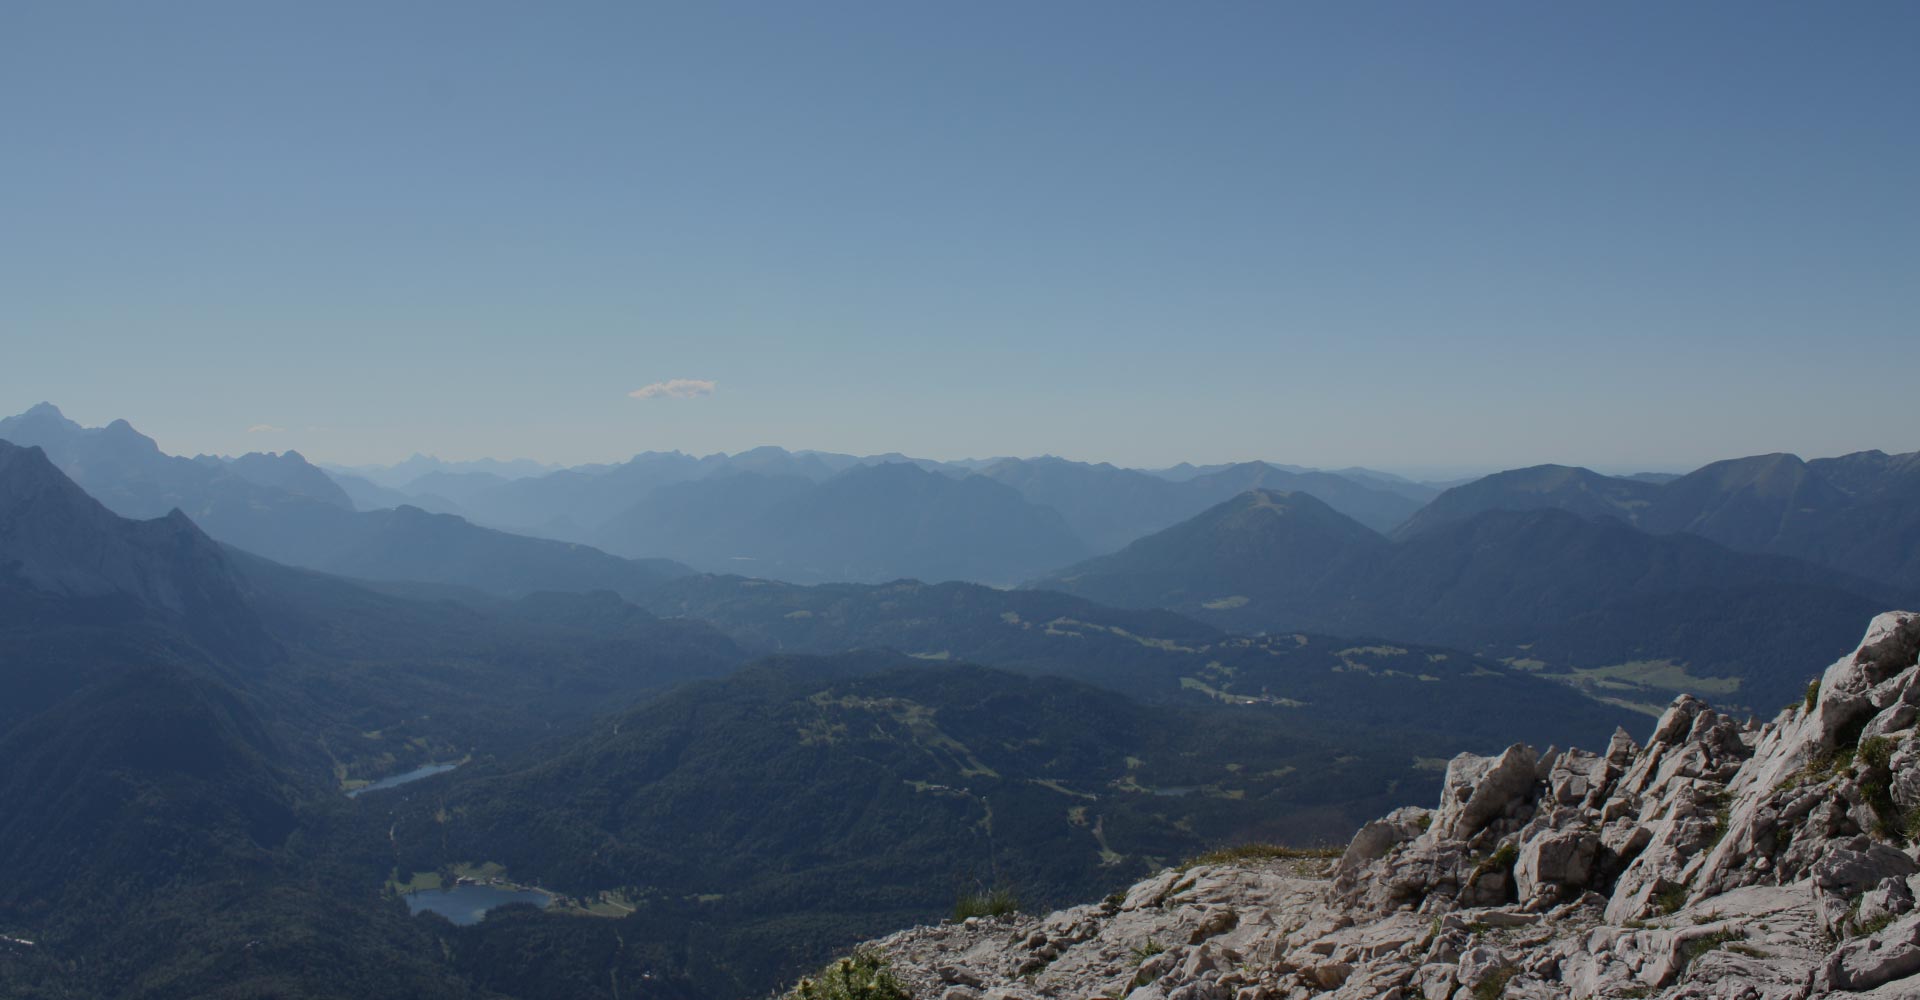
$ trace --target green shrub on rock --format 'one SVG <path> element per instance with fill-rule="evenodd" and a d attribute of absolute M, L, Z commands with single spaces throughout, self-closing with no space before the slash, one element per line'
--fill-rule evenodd
<path fill-rule="evenodd" d="M 835 962 L 824 969 L 815 977 L 805 978 L 788 994 L 787 1000 L 912 1000 L 912 993 L 887 969 L 885 960 L 873 952 L 857 952 Z"/>

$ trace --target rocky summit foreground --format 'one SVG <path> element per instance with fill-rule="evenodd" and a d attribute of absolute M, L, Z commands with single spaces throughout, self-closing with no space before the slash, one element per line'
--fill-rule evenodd
<path fill-rule="evenodd" d="M 1492 758 L 1464 754 L 1450 762 L 1438 809 L 1403 808 L 1361 829 L 1338 862 L 1285 858 L 1166 871 L 1104 901 L 1040 917 L 981 918 L 900 932 L 864 948 L 916 997 L 949 1000 L 1091 997 L 1167 1000 L 1270 1000 L 1300 997 L 1479 1000 L 1495 998 L 1699 998 L 1920 997 L 1920 850 L 1908 842 L 1920 829 L 1920 615 L 1901 612 L 1877 616 L 1857 650 L 1829 667 L 1805 699 L 1766 724 L 1739 722 L 1683 695 L 1661 717 L 1645 747 L 1620 731 L 1603 753 L 1512 747 Z"/>

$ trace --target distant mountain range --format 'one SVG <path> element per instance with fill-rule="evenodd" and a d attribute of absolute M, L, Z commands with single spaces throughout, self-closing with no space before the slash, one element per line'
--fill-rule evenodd
<path fill-rule="evenodd" d="M 453 584 L 504 596 L 518 596 L 541 590 L 580 591 L 606 589 L 637 597 L 662 580 L 691 571 L 667 560 L 624 560 L 585 546 L 520 536 L 476 526 L 456 516 L 430 514 L 415 506 L 356 512 L 346 491 L 296 453 L 246 455 L 233 459 L 170 457 L 123 420 L 99 429 L 86 429 L 64 418 L 55 407 L 43 404 L 19 416 L 0 420 L 0 440 L 43 449 L 51 462 L 112 511 L 130 519 L 155 518 L 178 509 L 215 539 L 281 562 L 360 578 Z"/>
<path fill-rule="evenodd" d="M 1581 468 L 1542 466 L 1499 473 L 1447 491 L 1397 529 L 1395 536 L 1405 538 L 1491 510 L 1563 509 L 1586 516 L 1617 519 L 1656 534 L 1689 533 L 1738 550 L 1792 556 L 1857 576 L 1911 589 L 1920 588 L 1920 452 L 1895 455 L 1872 451 L 1809 461 L 1784 453 L 1715 462 L 1688 474 L 1661 481 L 1603 476 Z"/>
<path fill-rule="evenodd" d="M 1490 510 L 1562 509 L 1586 517 L 1611 517 L 1654 534 L 1689 533 L 1744 551 L 1794 556 L 1855 576 L 1912 589 L 1920 583 L 1920 455 L 1870 452 L 1806 461 L 1791 455 L 1767 455 L 1717 462 L 1685 475 L 1662 473 L 1610 476 L 1566 465 L 1517 469 L 1455 484 L 1419 483 L 1364 467 L 1320 470 L 1262 462 L 1142 470 L 1044 457 L 953 462 L 761 448 L 731 456 L 649 452 L 617 465 L 579 467 L 531 475 L 531 463 L 493 467 L 415 461 L 397 468 L 398 497 L 341 480 L 362 507 L 398 503 L 404 495 L 425 509 L 464 514 L 481 524 L 596 545 L 628 556 L 663 555 L 711 572 L 741 572 L 801 582 L 928 575 L 903 565 L 854 576 L 813 571 L 826 563 L 767 545 L 769 526 L 756 520 L 769 504 L 769 492 L 788 498 L 801 492 L 793 478 L 817 485 L 852 469 L 901 462 L 951 478 L 984 477 L 1008 486 L 1030 503 L 1059 513 L 1072 540 L 1055 538 L 1049 551 L 1068 551 L 1075 542 L 1085 555 L 1108 554 L 1249 489 L 1305 493 L 1378 533 L 1401 539 Z M 1016 564 L 977 559 L 968 579 L 1001 583 L 1020 575 Z M 934 533 L 960 537 L 970 525 L 929 525 Z M 788 482 L 732 479 L 742 471 Z M 681 484 L 715 480 L 698 489 Z"/>
<path fill-rule="evenodd" d="M 514 479 L 472 472 L 428 472 L 400 488 L 421 497 L 420 505 L 465 514 L 480 523 L 594 545 L 624 556 L 665 556 L 711 572 L 741 572 L 794 582 L 882 581 L 905 577 L 1010 584 L 1167 527 L 1243 490 L 1263 486 L 1310 492 L 1376 530 L 1391 530 L 1438 491 L 1367 469 L 1336 474 L 1256 462 L 1150 472 L 1050 458 L 944 463 L 896 455 L 858 456 L 761 448 L 729 456 L 650 452 L 615 466 L 591 466 Z M 392 503 L 397 498 L 342 478 L 359 503 Z"/>
<path fill-rule="evenodd" d="M 745 654 L 716 632 L 691 622 L 667 623 L 612 594 L 541 593 L 508 601 L 463 588 L 401 584 L 367 585 L 275 563 L 214 541 L 179 511 L 143 522 L 119 517 L 81 490 L 36 449 L 0 441 L 0 642 L 17 655 L 0 660 L 0 675 L 53 701 L 115 672 L 140 668 L 150 660 L 208 667 L 209 675 L 261 694 L 321 662 L 334 688 L 376 687 L 357 693 L 368 701 L 351 712 L 399 703 L 421 712 L 438 702 L 442 715 L 458 716 L 458 706 L 520 688 L 515 700 L 569 705 L 564 711 L 580 712 L 611 691 L 642 692 L 733 666 Z M 630 652 L 613 653 L 608 642 L 631 642 L 648 657 L 698 646 L 700 667 L 649 677 Z M 492 691 L 438 690 L 468 669 Z M 529 672 L 522 660 L 528 647 L 572 642 L 539 655 L 546 665 Z M 437 677 L 427 688 L 413 688 L 408 671 L 430 661 Z M 593 685 L 571 693 L 574 684 L 555 682 L 556 671 L 594 678 Z M 0 697 L 0 725 L 29 702 Z M 497 733 L 524 731 L 527 724 L 493 722 Z M 460 738 L 451 731 L 429 742 L 448 743 Z"/>
<path fill-rule="evenodd" d="M 42 403 L 17 416 L 0 419 L 0 440 L 42 449 L 50 461 L 112 511 L 131 518 L 153 518 L 177 508 L 201 521 L 243 508 L 298 510 L 323 507 L 351 510 L 350 498 L 334 483 L 314 480 L 315 470 L 296 453 L 247 456 L 232 462 L 206 457 L 195 459 L 164 455 L 153 440 L 141 434 L 123 419 L 102 428 L 85 428 L 65 418 L 56 407 Z"/>
<path fill-rule="evenodd" d="M 320 506 L 364 512 L 404 507 L 457 516 L 471 525 L 600 548 L 623 558 L 670 558 L 702 571 L 747 574 L 795 582 L 961 579 L 1002 585 L 1044 576 L 1088 557 L 1114 552 L 1250 489 L 1306 494 L 1374 532 L 1402 540 L 1490 511 L 1564 510 L 1583 517 L 1617 519 L 1651 534 L 1694 534 L 1739 551 L 1791 556 L 1908 591 L 1920 588 L 1920 454 L 1865 453 L 1808 461 L 1780 453 L 1713 463 L 1689 474 L 1604 475 L 1580 468 L 1548 465 L 1502 472 L 1445 488 L 1359 467 L 1329 471 L 1260 462 L 1140 470 L 1047 457 L 942 462 L 894 454 L 867 456 L 763 447 L 731 455 L 645 452 L 624 463 L 557 468 L 526 460 L 450 462 L 418 455 L 396 466 L 318 469 L 296 453 L 172 459 L 123 420 L 98 429 L 80 428 L 47 403 L 0 422 L 0 439 L 35 445 L 113 510 L 134 517 L 156 517 L 178 506 L 214 536 L 286 561 L 366 576 L 391 570 L 320 561 L 314 553 L 280 547 L 280 524 L 310 518 Z M 872 471 L 897 465 L 922 474 Z"/>
<path fill-rule="evenodd" d="M 1614 678 L 1625 683 L 1673 667 L 1742 681 L 1738 701 L 1765 707 L 1790 696 L 1808 649 L 1833 648 L 1834 637 L 1855 629 L 1863 610 L 1901 602 L 1901 589 L 1784 556 L 1737 552 L 1694 535 L 1650 535 L 1612 517 L 1585 518 L 1563 509 L 1487 510 L 1462 520 L 1442 521 L 1398 541 L 1389 541 L 1305 494 L 1250 491 L 1177 526 L 1030 584 L 1124 607 L 1167 608 L 1240 631 L 1304 631 L 1380 635 L 1473 648 L 1522 662 L 1541 659 L 1561 671 L 1642 665 L 1642 672 Z M 1591 502 L 1592 491 L 1573 495 Z"/>
<path fill-rule="evenodd" d="M 1344 475 L 1251 462 L 1193 470 L 1195 474 L 1174 480 L 1134 470 L 1044 458 L 1003 460 L 981 470 L 980 474 L 1010 485 L 1030 500 L 1059 509 L 1094 552 L 1112 551 L 1140 537 L 1183 520 L 1223 500 L 1247 490 L 1261 488 L 1308 493 L 1377 531 L 1389 531 L 1419 509 L 1421 494 L 1434 495 L 1415 484 L 1372 477 L 1385 474 Z"/>
<path fill-rule="evenodd" d="M 763 448 L 728 456 L 649 452 L 624 463 L 552 471 L 530 463 L 447 463 L 421 458 L 376 473 L 400 489 L 312 466 L 296 453 L 170 458 L 125 422 L 83 429 L 46 404 L 0 422 L 0 438 L 34 445 L 116 513 L 147 519 L 179 509 L 215 539 L 282 562 L 365 579 L 437 584 L 499 596 L 606 589 L 658 607 L 661 583 L 697 571 L 811 584 L 957 580 L 1061 589 L 1109 606 L 1166 607 L 1233 631 L 1363 634 L 1458 647 L 1580 675 L 1594 694 L 1649 705 L 1666 691 L 1705 684 L 1719 697 L 1765 706 L 1809 657 L 1846 639 L 1862 614 L 1920 592 L 1920 457 L 1872 452 L 1807 462 L 1785 454 L 1715 463 L 1684 476 L 1606 476 L 1575 467 L 1543 466 L 1499 473 L 1442 491 L 1363 468 L 1334 473 L 1260 463 L 1133 470 L 1046 457 L 957 463 Z M 519 535 L 475 523 L 524 525 Z"/>
<path fill-rule="evenodd" d="M 662 583 L 696 571 L 809 584 L 966 581 L 1062 589 L 1106 605 L 1171 609 L 1233 631 L 1362 634 L 1460 647 L 1554 671 L 1578 670 L 1594 693 L 1648 705 L 1664 690 L 1706 684 L 1723 700 L 1770 704 L 1808 657 L 1845 640 L 1862 615 L 1920 590 L 1920 457 L 1872 452 L 1807 462 L 1785 454 L 1715 463 L 1684 476 L 1607 476 L 1563 465 L 1509 470 L 1442 491 L 1357 467 L 1334 473 L 1260 463 L 1133 470 L 1048 457 L 959 463 L 762 448 L 729 456 L 652 452 L 618 464 L 551 471 L 529 463 L 444 463 L 423 457 L 377 473 L 400 489 L 312 466 L 296 453 L 172 458 L 125 422 L 85 430 L 44 404 L 0 423 L 0 438 L 43 447 L 51 460 L 117 513 L 151 519 L 178 508 L 215 539 L 281 562 L 365 579 L 437 584 L 504 597 L 605 589 L 657 607 Z M 474 523 L 523 525 L 518 534 Z"/>
<path fill-rule="evenodd" d="M 1048 458 L 943 463 L 897 455 L 861 456 L 770 448 L 697 458 L 677 452 L 646 452 L 625 463 L 554 470 L 525 461 L 449 463 L 418 456 L 395 467 L 321 470 L 296 453 L 174 459 L 124 421 L 90 431 L 43 404 L 0 422 L 0 439 L 44 447 L 55 462 L 117 513 L 148 518 L 179 507 L 216 538 L 288 563 L 370 578 L 456 582 L 501 593 L 610 586 L 632 596 L 651 579 L 683 570 L 656 560 L 630 581 L 586 545 L 632 559 L 672 559 L 708 572 L 737 572 L 803 583 L 921 578 L 1011 585 L 1167 527 L 1243 490 L 1262 486 L 1310 492 L 1381 532 L 1406 520 L 1433 491 L 1369 469 L 1334 474 L 1258 462 L 1148 472 Z M 454 573 L 400 544 L 391 556 L 375 559 L 371 550 L 411 541 L 433 525 L 439 546 L 453 545 L 449 533 L 472 529 L 458 547 L 476 557 Z M 435 521 L 340 517 L 338 511 L 368 513 L 407 507 L 460 518 L 466 529 Z M 479 534 L 481 526 L 575 544 L 566 550 Z"/>
<path fill-rule="evenodd" d="M 1141 471 L 1048 458 L 995 460 L 984 463 L 943 463 L 892 456 L 861 457 L 763 448 L 730 456 L 693 457 L 677 453 L 645 453 L 622 465 L 577 469 L 498 483 L 479 490 L 452 489 L 444 479 L 423 478 L 410 487 L 449 503 L 483 523 L 599 545 L 622 555 L 664 555 L 708 571 L 743 571 L 796 582 L 960 576 L 980 582 L 1014 583 L 1038 562 L 1053 558 L 1053 565 L 1116 548 L 1248 488 L 1269 484 L 1312 492 L 1365 523 L 1387 531 L 1417 510 L 1423 488 L 1252 462 L 1199 470 L 1176 479 Z M 857 556 L 839 563 L 788 535 L 805 510 L 881 511 L 905 502 L 918 503 L 922 512 L 885 530 L 915 537 L 916 555 L 898 561 Z M 1010 540 L 997 554 L 982 532 Z M 909 468 L 919 475 L 875 473 L 880 468 Z M 981 479 L 1007 488 L 1006 493 L 988 488 Z"/>
<path fill-rule="evenodd" d="M 583 496 L 607 493 L 617 477 L 627 490 L 646 489 L 643 499 L 602 522 L 586 539 L 619 554 L 660 554 L 709 571 L 746 573 L 794 582 L 879 581 L 903 577 L 1009 583 L 1097 552 L 1110 550 L 1248 488 L 1274 483 L 1315 493 L 1384 531 L 1411 514 L 1419 505 L 1401 494 L 1326 473 L 1286 471 L 1260 462 L 1228 466 L 1176 481 L 1133 470 L 1054 459 L 1002 459 L 972 471 L 903 462 L 862 463 L 834 472 L 816 457 L 763 451 L 734 458 L 701 476 L 691 464 L 648 455 L 598 479 L 564 481 Z M 546 483 L 522 481 L 502 493 L 530 493 Z M 576 506 L 568 524 L 599 516 Z"/>

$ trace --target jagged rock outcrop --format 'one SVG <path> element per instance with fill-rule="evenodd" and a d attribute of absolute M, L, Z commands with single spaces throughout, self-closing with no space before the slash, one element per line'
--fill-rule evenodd
<path fill-rule="evenodd" d="M 1907 842 L 1920 832 L 1920 736 L 1920 615 L 1898 612 L 1877 616 L 1859 648 L 1827 669 L 1804 705 L 1790 706 L 1771 722 L 1737 721 L 1686 695 L 1662 715 L 1645 747 L 1619 732 L 1604 753 L 1511 747 L 1492 758 L 1463 754 L 1450 763 L 1438 809 L 1403 808 L 1361 829 L 1339 861 L 1294 858 L 1166 871 L 1106 901 L 1037 917 L 1020 916 L 910 929 L 868 945 L 918 997 L 960 1000 L 1090 997 L 1138 1000 L 1362 1000 L 1663 997 L 1672 1000 L 1805 1000 L 1816 997 L 1920 998 L 1920 850 Z"/>

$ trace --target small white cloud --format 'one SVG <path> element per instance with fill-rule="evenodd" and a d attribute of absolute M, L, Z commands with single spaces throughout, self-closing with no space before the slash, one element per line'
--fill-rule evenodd
<path fill-rule="evenodd" d="M 718 382 L 711 380 L 677 378 L 647 385 L 628 393 L 631 398 L 640 399 L 664 398 L 683 399 L 712 395 L 716 390 Z"/>
<path fill-rule="evenodd" d="M 278 426 L 265 423 L 261 423 L 247 427 L 247 433 L 281 433 L 285 431 L 285 428 Z"/>

